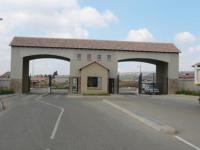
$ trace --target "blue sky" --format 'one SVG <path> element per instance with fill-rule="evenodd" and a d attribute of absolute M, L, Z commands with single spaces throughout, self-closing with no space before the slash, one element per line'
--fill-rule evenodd
<path fill-rule="evenodd" d="M 180 55 L 180 70 L 192 70 L 191 65 L 200 61 L 200 12 L 199 8 L 200 4 L 200 0 L 166 0 L 126 0 L 122 1 L 110 0 L 33 0 L 1 0 L 0 11 L 0 17 L 4 17 L 4 20 L 0 22 L 0 54 L 2 59 L 0 59 L 0 74 L 6 71 L 10 70 L 10 49 L 8 45 L 13 36 L 30 36 L 51 37 L 80 38 L 97 39 L 120 40 L 160 42 L 173 42 L 182 52 Z M 66 70 L 66 63 L 56 60 L 53 65 L 48 70 L 44 70 L 42 66 L 44 66 L 50 62 L 50 60 L 41 61 L 40 59 L 34 62 L 34 71 L 37 73 L 49 73 L 58 70 L 63 74 L 69 73 L 69 63 Z M 119 71 L 126 72 L 138 70 L 139 63 L 119 63 Z M 143 71 L 150 71 L 156 69 L 150 65 L 142 64 Z M 60 68 L 56 68 L 59 64 Z"/>
<path fill-rule="evenodd" d="M 81 5 L 85 6 L 89 5 L 98 8 L 99 10 L 110 9 L 120 20 L 118 24 L 111 26 L 112 30 L 108 29 L 104 31 L 102 36 L 102 31 L 95 30 L 91 37 L 94 38 L 99 37 L 97 38 L 116 39 L 122 39 L 122 40 L 126 37 L 127 33 L 130 29 L 144 28 L 148 28 L 155 36 L 159 41 L 164 42 L 174 42 L 174 35 L 179 32 L 188 31 L 193 33 L 200 34 L 199 25 L 200 27 L 200 10 L 199 12 L 200 1 L 196 0 L 190 0 L 192 1 L 184 0 L 166 0 L 168 1 L 160 0 L 128 0 L 120 1 L 110 0 L 94 0 L 96 1 L 89 0 L 85 0 L 87 1 L 81 0 Z"/>

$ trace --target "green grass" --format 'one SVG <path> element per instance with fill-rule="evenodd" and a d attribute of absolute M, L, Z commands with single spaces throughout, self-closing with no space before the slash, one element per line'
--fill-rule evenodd
<path fill-rule="evenodd" d="M 200 91 L 196 91 L 184 90 L 180 90 L 182 91 L 177 91 L 176 94 L 181 94 L 188 95 L 199 96 L 200 95 Z"/>

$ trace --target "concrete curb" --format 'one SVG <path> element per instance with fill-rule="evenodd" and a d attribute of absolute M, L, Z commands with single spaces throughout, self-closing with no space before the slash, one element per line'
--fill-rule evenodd
<path fill-rule="evenodd" d="M 125 113 L 131 117 L 138 120 L 144 124 L 158 131 L 163 132 L 168 134 L 172 134 L 173 135 L 177 133 L 176 129 L 168 125 L 156 120 L 151 120 L 146 118 L 142 116 L 140 116 L 130 111 L 115 104 L 105 99 L 103 99 L 103 103 L 104 102 L 117 109 L 123 112 L 124 113 Z"/>
<path fill-rule="evenodd" d="M 4 98 L 5 99 L 9 97 L 13 97 L 17 95 L 18 94 L 10 94 L 8 95 L 2 95 L 0 96 L 0 100 L 1 102 Z"/>
<path fill-rule="evenodd" d="M 68 95 L 65 97 L 72 98 L 103 98 L 101 99 L 106 98 L 121 98 L 125 96 L 123 95 L 119 95 L 115 94 L 117 95 L 110 95 L 106 96 L 104 95 L 100 96 L 96 95 L 98 96 L 92 95 L 91 96 L 85 95 Z"/>
<path fill-rule="evenodd" d="M 7 98 L 16 96 L 16 94 L 12 94 L 8 95 L 4 95 L 0 96 L 0 111 L 2 111 L 6 110 L 7 107 L 5 103 L 5 99 Z"/>

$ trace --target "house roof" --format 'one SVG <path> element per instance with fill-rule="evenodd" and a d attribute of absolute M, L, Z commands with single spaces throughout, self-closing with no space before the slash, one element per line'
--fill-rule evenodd
<path fill-rule="evenodd" d="M 192 71 L 182 71 L 184 72 L 179 72 L 179 78 L 186 79 L 193 79 L 194 77 L 194 72 Z"/>
<path fill-rule="evenodd" d="M 99 63 L 95 61 L 91 63 L 90 63 L 85 66 L 84 66 L 79 69 L 80 71 L 85 68 L 93 64 L 96 64 L 105 69 L 109 71 L 109 69 Z"/>
<path fill-rule="evenodd" d="M 196 67 L 194 66 L 200 67 L 200 62 L 195 64 L 191 67 Z"/>
<path fill-rule="evenodd" d="M 142 42 L 138 42 L 122 41 L 118 41 L 98 40 L 78 39 L 71 39 L 51 38 L 46 38 L 26 37 L 14 37 L 10 44 L 10 46 L 15 47 L 29 47 L 48 48 L 52 48 L 73 49 L 77 49 L 98 50 L 106 50 L 123 51 L 127 51 L 146 52 L 150 52 L 169 53 L 180 53 L 180 51 L 174 44 L 170 43 L 162 43 Z"/>
<path fill-rule="evenodd" d="M 0 76 L 0 78 L 10 78 L 10 76 L 11 72 L 8 72 L 4 73 L 4 74 Z"/>

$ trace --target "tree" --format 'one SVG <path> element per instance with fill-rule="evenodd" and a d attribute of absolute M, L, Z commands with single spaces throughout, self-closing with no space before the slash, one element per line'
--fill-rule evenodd
<path fill-rule="evenodd" d="M 56 77 L 54 76 L 58 75 L 58 71 L 56 71 L 53 73 L 53 77 Z"/>

